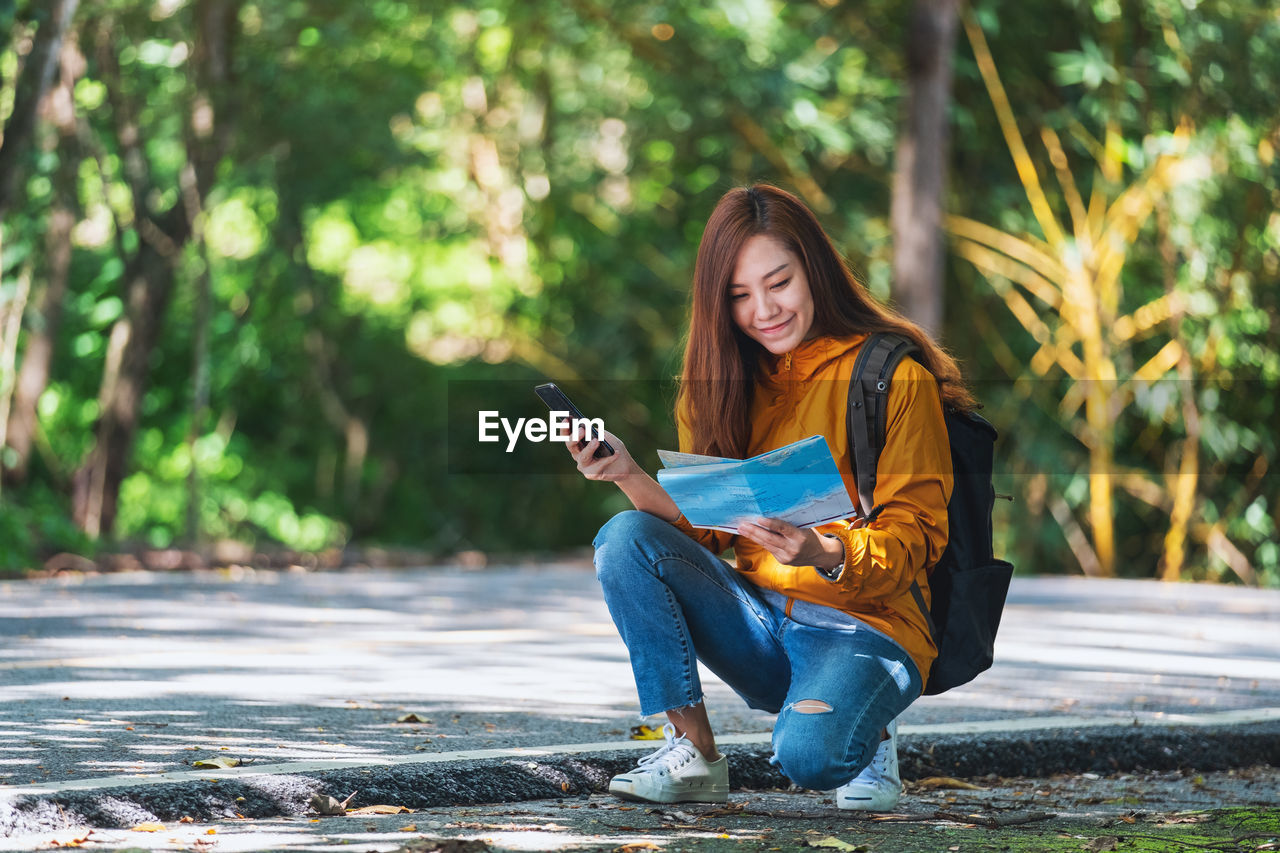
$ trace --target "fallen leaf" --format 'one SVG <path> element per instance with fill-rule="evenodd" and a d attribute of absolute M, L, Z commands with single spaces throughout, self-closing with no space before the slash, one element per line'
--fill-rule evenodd
<path fill-rule="evenodd" d="M 51 840 L 50 844 L 54 847 L 70 847 L 74 848 L 83 847 L 93 834 L 93 830 L 88 830 L 82 835 L 66 841 Z"/>
<path fill-rule="evenodd" d="M 412 813 L 412 810 L 402 806 L 388 805 L 373 805 L 354 809 L 348 809 L 345 814 L 352 815 L 390 815 L 406 813 Z"/>
<path fill-rule="evenodd" d="M 615 848 L 615 853 L 634 853 L 634 851 L 653 850 L 660 850 L 659 845 L 647 841 L 643 842 L 634 842 L 625 844 Z"/>
<path fill-rule="evenodd" d="M 397 718 L 396 723 L 430 723 L 432 720 L 420 716 L 415 713 L 409 713 Z"/>
<path fill-rule="evenodd" d="M 165 826 L 161 823 L 149 822 L 145 822 L 131 827 L 131 831 L 140 832 L 157 832 L 165 830 Z"/>
<path fill-rule="evenodd" d="M 332 816 L 345 814 L 347 806 L 358 792 L 353 792 L 344 800 L 340 801 L 331 796 L 315 794 L 310 798 L 309 805 L 313 812 L 320 815 Z"/>
<path fill-rule="evenodd" d="M 661 728 L 656 729 L 644 724 L 631 727 L 630 732 L 630 739 L 635 740 L 662 740 L 665 736 Z"/>
<path fill-rule="evenodd" d="M 1179 813 L 1170 815 L 1156 817 L 1155 822 L 1162 824 L 1191 824 L 1207 822 L 1211 818 L 1203 813 Z"/>
<path fill-rule="evenodd" d="M 179 821 L 179 823 L 186 824 L 190 824 L 195 822 L 195 818 L 188 816 L 183 816 Z"/>
<path fill-rule="evenodd" d="M 191 766 L 198 769 L 226 769 L 241 766 L 242 760 L 238 758 L 224 757 L 214 757 L 207 759 L 200 759 L 193 761 Z"/>
<path fill-rule="evenodd" d="M 818 839 L 811 839 L 806 842 L 809 847 L 845 851 L 845 853 L 862 853 L 869 850 L 868 845 L 854 845 L 839 839 L 833 836 L 828 836 Z"/>
<path fill-rule="evenodd" d="M 918 788 L 930 789 L 987 790 L 980 786 L 957 779 L 953 777 L 937 776 L 921 779 L 914 783 Z"/>
<path fill-rule="evenodd" d="M 404 832 L 416 832 L 417 828 L 416 824 L 410 824 L 400 828 L 399 831 Z"/>
<path fill-rule="evenodd" d="M 211 828 L 206 831 L 205 835 L 215 835 L 218 833 L 217 832 L 216 828 Z"/>

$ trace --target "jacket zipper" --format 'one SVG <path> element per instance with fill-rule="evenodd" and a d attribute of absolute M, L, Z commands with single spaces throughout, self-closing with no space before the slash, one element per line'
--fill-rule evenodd
<path fill-rule="evenodd" d="M 789 352 L 785 354 L 784 363 L 784 371 L 790 371 L 792 359 L 792 354 Z"/>

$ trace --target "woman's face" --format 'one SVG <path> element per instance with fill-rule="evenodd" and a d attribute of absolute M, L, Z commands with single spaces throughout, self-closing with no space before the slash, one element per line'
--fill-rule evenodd
<path fill-rule="evenodd" d="M 772 235 L 760 234 L 748 239 L 740 251 L 728 290 L 731 311 L 735 324 L 748 336 L 777 356 L 789 352 L 809 337 L 813 325 L 814 305 L 802 264 L 797 257 Z"/>

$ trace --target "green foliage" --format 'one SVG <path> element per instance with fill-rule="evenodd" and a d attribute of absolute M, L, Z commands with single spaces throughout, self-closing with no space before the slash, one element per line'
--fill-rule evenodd
<path fill-rule="evenodd" d="M 20 574 L 38 565 L 35 557 L 47 557 L 62 551 L 91 556 L 95 553 L 95 545 L 71 522 L 67 498 L 42 485 L 24 489 L 21 504 L 7 498 L 0 503 L 0 576 L 7 574 Z"/>

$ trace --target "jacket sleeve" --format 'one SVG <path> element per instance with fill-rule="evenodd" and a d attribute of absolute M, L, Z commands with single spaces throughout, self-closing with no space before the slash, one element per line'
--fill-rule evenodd
<path fill-rule="evenodd" d="M 703 528 L 695 528 L 682 513 L 672 524 L 691 538 L 708 549 L 714 554 L 719 555 L 732 546 L 737 536 L 728 532 Z M 692 439 L 690 426 L 682 401 L 677 408 L 677 422 L 679 438 L 679 451 L 684 452 L 692 452 Z"/>
<path fill-rule="evenodd" d="M 837 582 L 845 591 L 863 601 L 886 601 L 899 597 L 940 558 L 948 539 L 947 504 L 954 484 L 948 440 L 937 382 L 915 359 L 907 358 L 899 364 L 890 387 L 884 444 L 877 467 L 877 478 L 873 499 L 882 509 L 872 522 L 864 527 L 844 526 L 826 531 L 838 535 L 845 543 L 845 564 Z"/>

